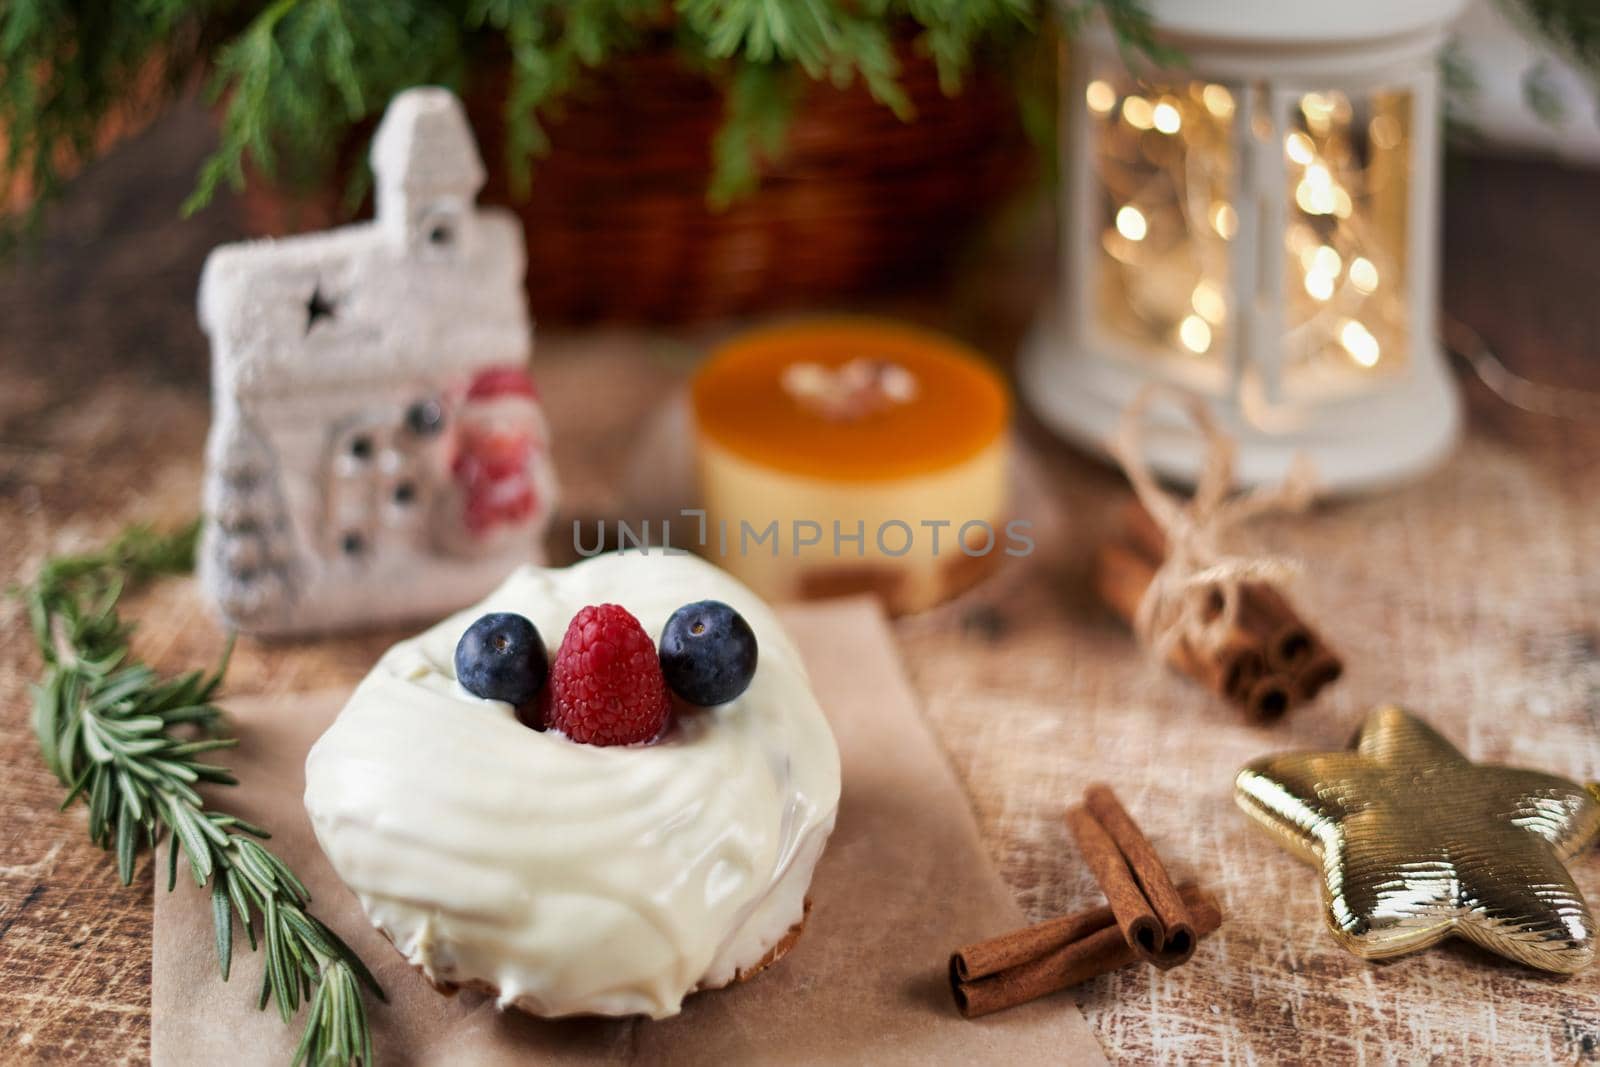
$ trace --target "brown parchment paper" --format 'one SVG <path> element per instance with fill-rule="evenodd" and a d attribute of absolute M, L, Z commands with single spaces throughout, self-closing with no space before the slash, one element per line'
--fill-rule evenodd
<path fill-rule="evenodd" d="M 230 809 L 275 831 L 271 846 L 302 876 L 313 894 L 312 910 L 351 943 L 373 969 L 390 1001 L 370 1007 L 376 1050 L 384 1064 L 636 1063 L 641 1064 L 743 1064 L 1104 1063 L 1103 1055 L 1069 994 L 1060 994 L 984 1020 L 963 1021 L 953 1008 L 945 977 L 952 948 L 1020 925 L 1022 915 L 986 857 L 966 798 L 922 721 L 881 611 L 871 599 L 853 599 L 785 608 L 780 614 L 801 649 L 840 744 L 844 788 L 837 827 L 812 883 L 812 909 L 802 937 L 784 960 L 743 984 L 690 997 L 680 1015 L 668 1020 L 544 1020 L 496 1010 L 492 1000 L 466 991 L 451 999 L 435 992 L 370 925 L 321 855 L 301 803 L 304 754 L 343 704 L 344 691 L 228 703 L 243 744 L 230 755 L 243 785 L 225 792 Z M 300 1033 L 300 1019 L 286 1028 L 273 1010 L 256 1012 L 261 962 L 236 932 L 232 978 L 219 981 L 208 901 L 181 865 L 176 892 L 157 886 L 153 938 L 152 1059 L 155 1064 L 286 1064 Z"/>

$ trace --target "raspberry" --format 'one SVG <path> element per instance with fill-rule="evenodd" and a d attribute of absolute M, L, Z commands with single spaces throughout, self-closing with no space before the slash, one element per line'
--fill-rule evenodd
<path fill-rule="evenodd" d="M 575 742 L 605 746 L 635 744 L 653 740 L 665 727 L 672 707 L 654 643 L 635 617 L 619 605 L 603 604 L 582 608 L 569 625 L 552 666 L 549 683 L 550 700 L 545 723 Z"/>

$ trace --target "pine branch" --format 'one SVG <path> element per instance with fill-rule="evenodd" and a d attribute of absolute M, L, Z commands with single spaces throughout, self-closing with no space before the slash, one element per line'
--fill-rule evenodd
<path fill-rule="evenodd" d="M 598 68 L 617 54 L 634 49 L 645 37 L 648 29 L 662 20 L 665 6 L 662 0 L 590 0 L 586 3 L 531 4 L 514 0 L 474 0 L 468 5 L 467 26 L 472 31 L 487 31 L 502 38 L 511 61 L 511 79 L 503 111 L 507 130 L 507 165 L 513 193 L 525 196 L 531 187 L 532 160 L 548 151 L 549 143 L 540 118 L 577 85 L 586 71 Z"/>
<path fill-rule="evenodd" d="M 31 586 L 20 590 L 46 671 L 34 691 L 33 725 L 46 766 L 68 790 L 62 809 L 79 800 L 86 804 L 90 841 L 113 853 L 121 882 L 131 885 L 139 853 L 168 837 L 167 889 L 175 888 L 181 853 L 197 886 L 210 886 L 215 939 L 221 977 L 230 977 L 235 917 L 254 951 L 260 943 L 265 953 L 259 1008 L 273 1002 L 287 1024 L 304 1001 L 308 1006 L 305 1030 L 293 1062 L 316 1064 L 374 1062 L 361 988 L 383 999 L 378 983 L 349 947 L 305 909 L 311 897 L 302 882 L 261 841 L 270 836 L 265 829 L 206 806 L 197 786 L 238 784 L 228 770 L 201 758 L 238 742 L 221 735 L 222 712 L 212 701 L 226 668 L 227 652 L 215 670 L 165 678 L 129 656 L 130 626 L 115 609 L 122 590 L 157 576 L 192 570 L 198 522 L 168 537 L 134 526 L 101 552 L 49 561 Z"/>
<path fill-rule="evenodd" d="M 707 200 L 713 210 L 723 210 L 754 190 L 760 181 L 760 163 L 776 159 L 781 153 L 800 88 L 788 69 L 778 65 L 740 62 L 726 89 L 726 115 L 712 144 L 713 174 Z"/>
<path fill-rule="evenodd" d="M 894 56 L 889 4 L 859 5 L 843 0 L 811 0 L 790 4 L 753 0 L 678 0 L 677 11 L 686 31 L 699 42 L 710 59 L 741 59 L 754 64 L 788 63 L 796 65 L 814 80 L 827 79 L 842 87 L 859 75 L 874 98 L 904 118 L 911 118 L 911 104 L 897 80 L 899 63 Z"/>
<path fill-rule="evenodd" d="M 1097 16 L 1103 17 L 1109 26 L 1128 65 L 1133 67 L 1141 56 L 1160 68 L 1180 65 L 1184 57 L 1178 50 L 1160 41 L 1143 0 L 1067 0 L 1059 10 L 1063 32 L 1070 38 L 1080 31 L 1084 24 Z"/>
<path fill-rule="evenodd" d="M 396 93 L 415 84 L 441 84 L 459 91 L 486 57 L 506 57 L 511 70 L 504 108 L 508 148 L 505 161 L 514 191 L 527 192 L 534 160 L 549 148 L 542 123 L 589 73 L 617 57 L 661 40 L 666 28 L 686 62 L 719 72 L 734 93 L 718 144 L 709 196 L 716 205 L 749 188 L 775 131 L 784 131 L 793 100 L 750 71 L 779 67 L 840 86 L 860 80 L 874 99 L 908 121 L 916 117 L 900 79 L 897 45 L 906 39 L 935 61 L 944 91 L 956 93 L 981 51 L 994 51 L 997 65 L 1008 68 L 1017 48 L 1058 15 L 1068 29 L 1101 13 L 1127 50 L 1165 59 L 1140 0 L 887 0 L 312 0 L 274 0 L 258 5 L 222 0 L 3 0 L 0 11 L 0 203 L 10 190 L 36 205 L 58 194 L 73 163 L 93 157 L 104 122 L 152 63 L 165 71 L 167 93 L 203 70 L 222 113 L 220 147 L 204 164 L 184 211 L 198 210 L 223 186 L 242 187 L 252 166 L 266 178 L 302 186 L 326 180 L 344 158 L 351 134 L 369 126 Z M 358 162 L 347 195 L 365 188 L 370 178 Z M 1532 6 L 1570 6 L 1582 0 L 1519 0 Z"/>
<path fill-rule="evenodd" d="M 359 124 L 378 115 L 393 95 L 415 84 L 440 84 L 459 89 L 468 60 L 461 16 L 450 5 L 432 0 L 273 0 L 214 53 L 210 96 L 223 104 L 221 144 L 203 166 L 195 189 L 183 207 L 186 214 L 202 208 L 223 185 L 243 189 L 247 160 L 267 178 L 303 186 L 325 178 L 333 171 L 344 138 Z M 364 171 L 352 179 L 365 183 Z"/>
<path fill-rule="evenodd" d="M 986 46 L 1009 47 L 1037 31 L 1047 21 L 1028 0 L 905 0 L 906 13 L 923 31 L 922 41 L 937 66 L 943 91 L 951 96 L 957 93 L 979 50 Z"/>
<path fill-rule="evenodd" d="M 1510 9 L 1513 16 L 1520 15 L 1521 20 L 1532 25 L 1588 74 L 1590 80 L 1600 87 L 1600 7 L 1591 0 L 1501 0 L 1502 6 Z"/>

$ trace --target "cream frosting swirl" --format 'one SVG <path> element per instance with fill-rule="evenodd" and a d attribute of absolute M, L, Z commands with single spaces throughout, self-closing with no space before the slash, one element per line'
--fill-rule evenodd
<path fill-rule="evenodd" d="M 541 1014 L 673 1015 L 688 992 L 725 984 L 757 963 L 803 916 L 805 892 L 836 814 L 840 785 L 838 751 L 795 648 L 768 607 L 735 580 L 703 560 L 656 551 L 595 557 L 566 569 L 520 568 L 483 602 L 386 651 L 307 758 L 305 802 L 320 844 L 373 923 L 433 980 L 493 985 L 501 1002 Z M 743 615 L 758 635 L 759 665 L 746 693 L 724 706 L 678 712 L 666 736 L 647 746 L 594 747 L 524 727 L 507 704 L 469 695 L 454 679 L 453 652 L 460 635 L 483 612 L 515 611 L 534 621 L 553 656 L 572 616 L 586 604 L 618 603 L 635 615 L 655 640 L 675 609 L 702 598 L 726 601 Z"/>

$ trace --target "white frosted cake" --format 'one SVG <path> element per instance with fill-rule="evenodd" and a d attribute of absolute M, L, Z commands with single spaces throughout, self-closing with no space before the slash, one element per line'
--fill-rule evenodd
<path fill-rule="evenodd" d="M 305 802 L 322 848 L 376 926 L 437 986 L 492 990 L 499 1003 L 542 1015 L 674 1015 L 686 995 L 747 977 L 788 950 L 804 919 L 811 875 L 834 823 L 840 790 L 839 753 L 796 650 L 768 607 L 738 582 L 705 561 L 656 553 L 600 556 L 565 569 L 520 568 L 484 601 L 386 652 L 308 756 Z M 581 622 L 591 605 L 633 620 L 664 648 L 669 620 L 707 601 L 753 630 L 747 688 L 727 702 L 693 707 L 674 689 L 666 724 L 645 742 L 578 743 L 579 726 L 557 729 L 549 689 L 586 693 L 573 671 L 616 667 L 617 655 Z M 474 696 L 458 678 L 456 657 L 474 623 L 519 616 L 534 625 L 554 661 L 540 706 Z M 588 638 L 584 656 L 567 653 Z"/>

